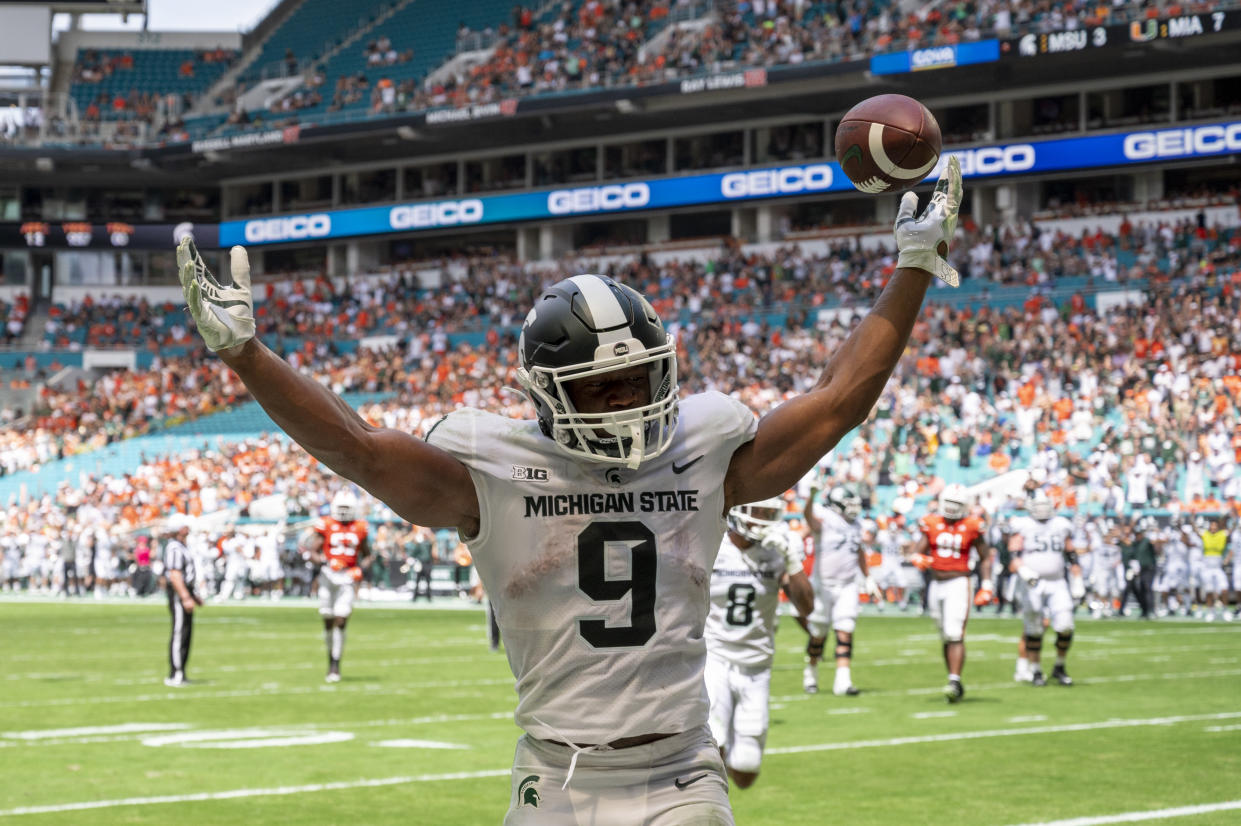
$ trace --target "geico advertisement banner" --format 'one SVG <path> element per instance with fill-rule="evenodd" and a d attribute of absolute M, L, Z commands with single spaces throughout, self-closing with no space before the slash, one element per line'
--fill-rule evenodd
<path fill-rule="evenodd" d="M 854 189 L 836 162 L 825 162 L 523 193 L 490 195 L 225 222 L 219 226 L 220 246 L 303 242 L 337 238 L 577 216 L 588 216 L 846 191 Z M 1226 123 L 1071 138 L 1001 144 L 946 152 L 929 180 L 934 181 L 950 154 L 959 157 L 964 177 L 978 178 L 1106 167 L 1149 162 L 1241 154 L 1241 121 Z"/>

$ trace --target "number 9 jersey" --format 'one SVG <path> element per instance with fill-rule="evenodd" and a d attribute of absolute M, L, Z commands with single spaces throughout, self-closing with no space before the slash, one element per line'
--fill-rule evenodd
<path fill-rule="evenodd" d="M 710 575 L 725 529 L 723 483 L 734 451 L 754 436 L 758 422 L 744 404 L 714 392 L 682 398 L 675 433 L 668 449 L 632 470 L 623 464 L 577 459 L 559 451 L 535 421 L 519 421 L 472 409 L 455 410 L 427 434 L 427 442 L 450 453 L 468 468 L 478 499 L 480 526 L 477 536 L 464 537 L 499 624 L 518 693 L 517 724 L 536 739 L 598 744 L 643 734 L 684 732 L 708 724 L 708 703 L 703 676 L 706 653 L 704 630 L 710 602 Z"/>
<path fill-rule="evenodd" d="M 932 560 L 931 570 L 948 573 L 969 573 L 970 553 L 971 547 L 985 529 L 982 521 L 976 517 L 970 516 L 952 522 L 936 514 L 926 514 L 919 522 L 919 528 L 927 539 L 928 545 L 928 552 Z"/>

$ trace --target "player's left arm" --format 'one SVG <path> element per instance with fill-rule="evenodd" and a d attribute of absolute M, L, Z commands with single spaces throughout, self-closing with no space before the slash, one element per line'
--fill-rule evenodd
<path fill-rule="evenodd" d="M 831 358 L 813 389 L 785 402 L 760 420 L 755 438 L 738 448 L 731 460 L 725 480 L 725 512 L 734 505 L 778 495 L 792 486 L 849 432 L 867 418 L 904 351 L 932 277 L 948 266 L 944 261 L 956 223 L 962 192 L 959 162 L 952 156 L 927 209 L 916 218 L 917 196 L 907 192 L 901 202 L 894 229 L 899 255 L 897 269 L 870 311 Z"/>

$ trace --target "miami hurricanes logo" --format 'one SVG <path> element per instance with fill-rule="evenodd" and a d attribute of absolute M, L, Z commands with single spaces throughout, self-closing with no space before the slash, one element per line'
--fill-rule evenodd
<path fill-rule="evenodd" d="M 539 775 L 530 775 L 523 779 L 519 785 L 518 795 L 519 801 L 519 805 L 529 805 L 537 808 L 541 799 L 538 790 L 534 787 L 540 780 Z"/>

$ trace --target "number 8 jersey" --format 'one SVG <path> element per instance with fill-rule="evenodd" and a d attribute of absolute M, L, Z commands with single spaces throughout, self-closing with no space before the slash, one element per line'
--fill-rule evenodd
<path fill-rule="evenodd" d="M 427 436 L 427 442 L 452 454 L 468 468 L 479 500 L 479 534 L 465 539 L 500 626 L 518 695 L 517 724 L 535 738 L 582 743 L 604 743 L 629 736 L 686 731 L 707 724 L 708 703 L 703 676 L 705 653 L 704 628 L 709 606 L 710 573 L 725 530 L 723 482 L 734 451 L 754 435 L 757 420 L 746 406 L 719 393 L 704 393 L 681 399 L 677 427 L 669 449 L 635 469 L 575 459 L 559 451 L 534 421 L 520 421 L 472 409 L 457 410 L 440 421 Z"/>
<path fill-rule="evenodd" d="M 769 668 L 774 658 L 774 639 L 781 581 L 786 571 L 783 552 L 768 548 L 756 542 L 744 550 L 735 545 L 727 534 L 721 543 L 712 573 L 711 586 L 711 606 L 706 628 L 707 645 L 712 654 L 736 665 L 748 668 Z M 792 541 L 792 537 L 785 535 L 785 541 Z"/>

